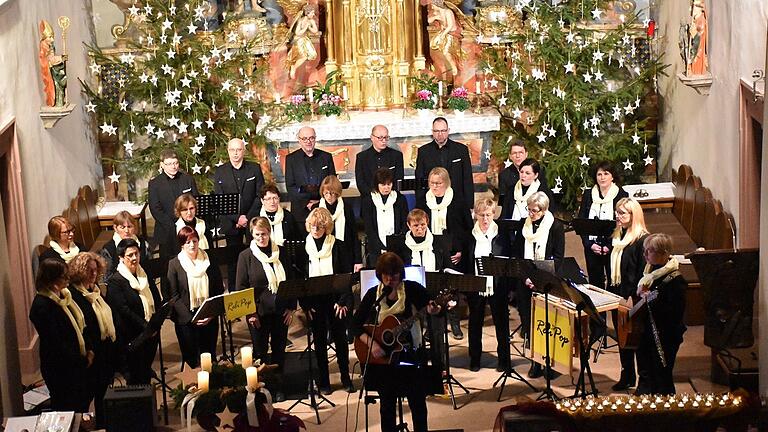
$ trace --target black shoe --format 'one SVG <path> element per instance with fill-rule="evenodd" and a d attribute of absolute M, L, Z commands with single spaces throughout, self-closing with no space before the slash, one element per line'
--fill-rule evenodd
<path fill-rule="evenodd" d="M 464 337 L 464 335 L 460 326 L 461 325 L 455 324 L 451 324 L 451 331 L 453 335 L 453 337 L 457 340 L 462 340 Z"/>
<path fill-rule="evenodd" d="M 635 386 L 635 379 L 620 379 L 618 382 L 611 387 L 613 391 L 623 391 Z"/>
<path fill-rule="evenodd" d="M 496 368 L 496 371 L 499 372 L 506 372 L 511 370 L 511 366 L 509 364 L 505 364 L 499 363 Z"/>
<path fill-rule="evenodd" d="M 285 394 L 281 391 L 276 391 L 274 397 L 274 402 L 277 403 L 282 402 L 286 400 L 286 398 Z"/>
<path fill-rule="evenodd" d="M 333 393 L 332 389 L 331 389 L 330 385 L 319 385 L 318 387 L 318 391 L 324 395 L 329 395 Z"/>
<path fill-rule="evenodd" d="M 474 372 L 478 372 L 481 368 L 479 364 L 471 363 L 469 369 L 470 371 Z"/>
<path fill-rule="evenodd" d="M 346 381 L 342 381 L 342 384 L 347 393 L 354 393 L 356 390 L 354 385 L 352 381 L 350 380 Z"/>
<path fill-rule="evenodd" d="M 530 378 L 538 378 L 543 376 L 544 374 L 542 365 L 534 362 L 531 366 L 528 372 L 527 376 Z"/>

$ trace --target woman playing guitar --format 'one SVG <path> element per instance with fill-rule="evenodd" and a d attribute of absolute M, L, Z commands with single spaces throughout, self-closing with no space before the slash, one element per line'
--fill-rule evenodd
<path fill-rule="evenodd" d="M 401 321 L 407 320 L 414 315 L 414 310 L 425 310 L 430 314 L 437 314 L 442 308 L 429 298 L 427 290 L 416 282 L 404 281 L 404 263 L 395 253 L 385 252 L 378 260 L 376 266 L 376 275 L 381 282 L 376 289 L 370 289 L 364 296 L 359 307 L 353 316 L 351 327 L 352 334 L 370 348 L 369 358 L 381 359 L 391 355 L 386 345 L 375 340 L 366 330 L 366 324 L 380 324 L 391 315 Z M 398 364 L 366 364 L 364 374 L 366 388 L 378 391 L 380 398 L 381 431 L 396 431 L 396 403 L 398 396 L 407 396 L 415 432 L 427 431 L 427 409 L 425 400 L 428 390 L 425 380 L 424 368 L 428 361 L 426 353 L 421 344 L 421 330 L 416 321 L 410 331 L 406 330 L 401 333 L 399 339 L 404 346 L 398 357 Z M 377 299 L 381 299 L 378 304 L 379 312 L 377 322 L 375 308 Z"/>

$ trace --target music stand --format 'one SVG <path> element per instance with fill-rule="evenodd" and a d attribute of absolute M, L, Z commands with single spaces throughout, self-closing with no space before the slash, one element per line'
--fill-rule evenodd
<path fill-rule="evenodd" d="M 561 285 L 571 302 L 575 304 L 579 326 L 577 333 L 577 340 L 579 344 L 580 358 L 580 371 L 573 397 L 585 397 L 589 394 L 596 396 L 598 392 L 595 385 L 589 361 L 589 345 L 584 344 L 583 338 L 582 319 L 582 311 L 585 311 L 590 320 L 600 325 L 605 325 L 604 321 L 597 310 L 591 298 L 585 293 L 580 290 L 572 280 L 561 284 Z M 585 377 L 589 379 L 591 390 L 588 394 L 586 388 L 586 382 Z"/>
<path fill-rule="evenodd" d="M 479 273 L 483 275 L 497 277 L 506 277 L 524 279 L 533 265 L 530 260 L 495 256 L 486 256 L 484 257 L 475 258 L 476 265 Z M 501 397 L 508 378 L 519 381 L 526 384 L 534 391 L 538 391 L 535 387 L 514 369 L 511 365 L 511 352 L 508 361 L 509 369 L 502 372 L 492 386 L 495 387 L 500 384 L 500 389 L 497 397 L 497 401 L 501 401 Z"/>
<path fill-rule="evenodd" d="M 320 296 L 340 293 L 344 293 L 350 289 L 351 279 L 351 273 L 346 273 L 312 277 L 305 280 L 287 280 L 280 283 L 277 295 L 278 299 L 291 300 L 295 300 L 308 297 Z M 296 405 L 301 404 L 308 406 L 314 410 L 316 415 L 318 425 L 321 424 L 318 408 L 322 402 L 326 402 L 333 407 L 337 406 L 321 394 L 316 394 L 316 385 L 312 363 L 311 354 L 307 356 L 309 375 L 307 389 L 307 395 L 299 399 L 288 408 L 288 411 L 292 410 Z M 311 348 L 313 341 L 311 324 L 307 330 L 307 348 L 311 353 Z M 310 402 L 304 402 L 305 397 L 309 398 Z"/>
<path fill-rule="evenodd" d="M 408 179 L 400 179 L 396 181 L 396 191 L 400 192 L 403 191 L 414 191 L 419 190 L 425 188 L 426 184 L 425 180 L 418 181 L 414 178 L 410 178 Z M 425 187 L 419 187 L 423 185 Z"/>
<path fill-rule="evenodd" d="M 204 301 L 202 305 L 198 309 L 192 319 L 193 322 L 210 317 L 221 317 L 220 322 L 221 324 L 225 324 L 223 317 L 225 308 L 224 307 L 224 298 L 225 294 L 221 294 L 216 296 L 210 297 Z M 234 364 L 234 349 L 232 344 L 231 331 L 230 334 L 230 344 L 231 358 L 227 358 L 226 336 L 225 325 L 221 325 L 220 326 L 222 353 L 224 359 L 232 361 Z"/>
<path fill-rule="evenodd" d="M 310 194 L 309 199 L 312 200 L 320 199 L 319 190 L 319 184 L 306 184 L 299 187 L 299 193 Z"/>
<path fill-rule="evenodd" d="M 426 272 L 426 285 L 429 292 L 433 295 L 442 290 L 447 288 L 450 292 L 477 293 L 485 290 L 485 278 L 472 275 L 437 272 Z M 458 409 L 455 398 L 455 394 L 453 390 L 453 385 L 458 385 L 467 395 L 470 391 L 458 381 L 452 374 L 450 368 L 449 340 L 448 339 L 447 331 L 443 331 L 443 343 L 445 347 L 445 351 L 444 362 L 445 366 L 443 380 L 448 387 L 452 403 L 454 410 Z"/>
<path fill-rule="evenodd" d="M 567 297 L 561 287 L 561 283 L 562 279 L 553 274 L 554 264 L 551 260 L 548 260 L 549 264 L 544 264 L 548 261 L 534 261 L 534 266 L 528 276 L 534 285 L 534 290 L 544 294 L 545 318 L 545 375 L 546 387 L 536 400 L 547 399 L 554 401 L 560 399 L 554 392 L 551 387 L 551 363 L 550 340 L 549 303 L 549 295 L 552 290 L 556 296 L 563 298 Z M 552 269 L 544 270 L 540 269 L 539 267 L 547 267 Z"/>
<path fill-rule="evenodd" d="M 164 364 L 164 360 L 162 348 L 161 329 L 164 322 L 168 317 L 171 311 L 172 305 L 169 300 L 160 306 L 152 315 L 144 331 L 128 344 L 128 350 L 133 351 L 142 345 L 156 333 L 158 338 L 158 351 L 160 358 L 160 373 L 159 378 L 156 372 L 152 369 L 153 378 L 159 381 L 162 390 L 164 423 L 168 426 L 168 409 L 167 392 L 171 390 L 167 383 L 165 378 L 166 374 Z"/>

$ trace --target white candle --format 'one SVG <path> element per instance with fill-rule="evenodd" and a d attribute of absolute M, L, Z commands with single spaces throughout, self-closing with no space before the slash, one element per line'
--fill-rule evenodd
<path fill-rule="evenodd" d="M 274 96 L 274 99 L 277 104 L 280 104 L 281 102 L 281 96 L 279 92 L 276 92 Z"/>
<path fill-rule="evenodd" d="M 204 371 L 210 372 L 212 368 L 212 360 L 211 353 L 202 353 L 200 357 L 201 369 Z"/>
<path fill-rule="evenodd" d="M 314 103 L 314 97 L 313 90 L 314 89 L 310 88 L 308 90 L 308 98 L 310 103 Z"/>
<path fill-rule="evenodd" d="M 345 84 L 342 88 L 342 92 L 343 100 L 348 100 L 348 92 L 347 87 Z"/>
<path fill-rule="evenodd" d="M 438 95 L 441 96 L 443 95 L 443 82 L 441 81 L 439 81 L 438 86 Z"/>
<path fill-rule="evenodd" d="M 247 368 L 246 369 L 247 386 L 253 390 L 257 390 L 259 386 L 258 375 L 258 369 L 252 366 Z"/>
<path fill-rule="evenodd" d="M 475 92 L 476 94 L 480 94 L 481 90 L 481 86 L 480 81 L 477 81 L 476 79 L 475 88 Z"/>
<path fill-rule="evenodd" d="M 409 98 L 408 97 L 407 85 L 404 81 L 402 84 L 402 97 L 405 99 Z"/>
<path fill-rule="evenodd" d="M 243 368 L 248 368 L 252 366 L 253 362 L 253 348 L 249 346 L 244 346 L 240 348 L 241 359 L 241 363 Z"/>
<path fill-rule="evenodd" d="M 205 371 L 199 371 L 197 375 L 197 386 L 199 391 L 202 392 L 208 392 L 209 388 L 209 372 Z"/>

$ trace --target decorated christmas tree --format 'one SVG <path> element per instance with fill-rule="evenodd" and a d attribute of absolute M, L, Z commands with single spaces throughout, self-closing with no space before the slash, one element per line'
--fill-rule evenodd
<path fill-rule="evenodd" d="M 144 0 L 128 9 L 139 34 L 122 51 L 106 53 L 99 48 L 89 47 L 91 80 L 81 83 L 88 99 L 87 111 L 97 116 L 100 132 L 118 139 L 122 149 L 114 159 L 112 182 L 118 181 L 120 174 L 127 173 L 135 177 L 149 175 L 157 170 L 160 151 L 169 147 L 176 150 L 183 169 L 196 177 L 198 187 L 205 192 L 212 188 L 208 172 L 227 159 L 226 144 L 230 138 L 243 138 L 249 146 L 263 147 L 267 142 L 263 134 L 268 127 L 279 126 L 275 120 L 265 114 L 269 106 L 261 101 L 260 91 L 270 92 L 264 65 L 253 53 L 254 42 L 243 39 L 233 19 L 228 19 L 219 27 L 213 10 L 206 0 L 174 1 Z"/>
<path fill-rule="evenodd" d="M 623 167 L 625 182 L 637 179 L 647 165 L 652 164 L 655 151 L 655 106 L 656 77 L 664 68 L 650 48 L 653 34 L 653 22 L 648 19 L 639 22 L 637 15 L 621 15 L 608 8 L 614 2 L 589 0 L 554 2 L 520 0 L 515 7 L 518 22 L 514 33 L 491 37 L 493 45 L 485 50 L 485 83 L 502 117 L 502 132 L 495 137 L 493 152 L 497 160 L 506 160 L 510 142 L 521 139 L 528 146 L 530 156 L 539 159 L 546 168 L 550 186 L 565 208 L 574 209 L 582 190 L 593 185 L 588 168 L 602 160 L 611 160 Z M 609 12 L 617 22 L 613 24 L 606 23 Z"/>

